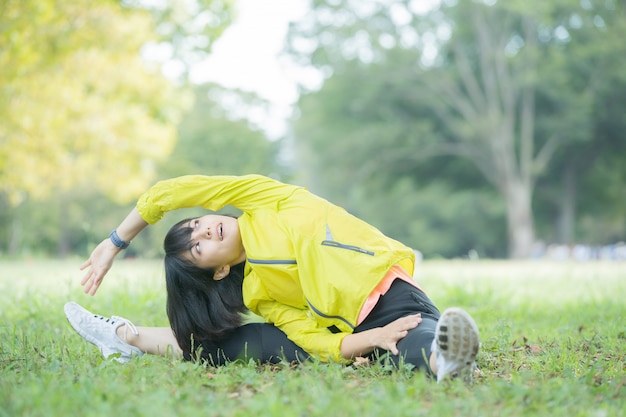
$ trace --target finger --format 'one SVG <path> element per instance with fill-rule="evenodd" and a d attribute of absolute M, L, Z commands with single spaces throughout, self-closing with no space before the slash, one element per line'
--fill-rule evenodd
<path fill-rule="evenodd" d="M 408 316 L 406 321 L 403 324 L 403 328 L 407 330 L 413 329 L 413 328 L 417 327 L 422 320 L 421 317 L 417 316 Z"/>
<path fill-rule="evenodd" d="M 91 292 L 90 290 L 90 295 L 93 296 L 94 296 L 97 291 L 100 284 L 100 282 L 96 282 L 92 287 Z"/>
<path fill-rule="evenodd" d="M 416 320 L 421 319 L 421 313 L 415 313 L 417 314 L 413 314 L 402 317 L 402 320 L 408 322 L 412 322 Z"/>
<path fill-rule="evenodd" d="M 88 294 L 89 293 L 91 292 L 94 285 L 98 280 L 98 276 L 96 272 L 95 273 L 93 269 L 91 269 L 85 278 L 85 284 L 84 293 Z"/>
<path fill-rule="evenodd" d="M 396 345 L 397 343 L 408 335 L 408 331 L 404 330 L 405 331 L 399 331 L 394 335 L 391 337 L 388 343 L 389 345 L 389 349 L 387 350 L 391 350 L 395 354 L 397 354 L 397 349 Z"/>
<path fill-rule="evenodd" d="M 93 296 L 96 292 L 102 280 L 102 278 L 99 273 L 94 273 L 91 280 L 90 281 L 90 287 L 89 294 Z"/>
<path fill-rule="evenodd" d="M 84 285 L 89 282 L 92 278 L 96 276 L 96 274 L 93 268 L 92 266 L 92 268 L 88 270 L 84 276 L 81 281 L 81 285 Z"/>
<path fill-rule="evenodd" d="M 96 282 L 95 277 L 92 277 L 87 283 L 84 290 L 85 294 L 92 295 L 94 294 L 95 290 Z"/>
<path fill-rule="evenodd" d="M 84 291 L 85 294 L 88 294 L 90 291 L 92 286 L 92 282 L 93 281 L 89 280 L 85 282 L 83 291 Z"/>
<path fill-rule="evenodd" d="M 79 269 L 82 270 L 83 270 L 89 266 L 91 265 L 91 259 L 86 260 L 83 264 L 81 264 Z"/>

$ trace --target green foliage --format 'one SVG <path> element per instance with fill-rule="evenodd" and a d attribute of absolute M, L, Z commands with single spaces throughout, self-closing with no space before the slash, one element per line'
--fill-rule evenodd
<path fill-rule="evenodd" d="M 200 85 L 194 87 L 195 98 L 193 107 L 182 120 L 179 127 L 179 139 L 170 158 L 163 163 L 159 171 L 162 178 L 177 176 L 186 174 L 223 175 L 240 175 L 254 173 L 269 175 L 278 172 L 278 154 L 280 142 L 270 142 L 261 131 L 255 128 L 244 118 L 242 113 L 228 112 L 228 101 L 236 101 L 229 106 L 240 110 L 244 107 L 253 105 L 258 98 L 233 91 L 228 91 L 216 85 Z"/>
<path fill-rule="evenodd" d="M 587 3 L 584 12 L 562 25 L 567 28 L 569 37 L 559 48 L 553 48 L 543 66 L 539 108 L 547 113 L 539 127 L 545 137 L 553 130 L 560 138 L 561 147 L 537 184 L 536 205 L 543 236 L 550 236 L 554 241 L 569 242 L 575 240 L 598 244 L 608 244 L 624 238 L 622 202 L 626 188 L 622 158 L 625 148 L 623 133 L 626 128 L 624 92 L 626 87 L 624 76 L 617 57 L 626 53 L 622 39 L 625 35 L 626 23 L 621 6 L 613 4 Z M 569 224 L 567 229 L 553 228 L 554 224 L 562 224 L 569 208 L 575 212 L 578 222 Z M 572 207 L 563 206 L 563 200 L 572 201 Z"/>
<path fill-rule="evenodd" d="M 0 11 L 0 23 L 9 29 L 0 32 L 0 86 L 0 190 L 6 193 L 13 204 L 17 204 L 29 196 L 42 199 L 55 192 L 73 189 L 98 189 L 116 202 L 128 202 L 154 178 L 154 162 L 170 154 L 175 140 L 175 126 L 184 103 L 176 88 L 158 72 L 160 68 L 149 68 L 140 57 L 141 47 L 155 37 L 153 23 L 145 11 L 125 9 L 113 2 L 66 2 L 53 0 L 37 1 L 3 1 Z"/>
<path fill-rule="evenodd" d="M 625 238 L 621 205 L 626 184 L 623 180 L 623 139 L 624 125 L 623 74 L 616 60 L 622 55 L 625 22 L 622 3 L 501 1 L 497 2 L 445 2 L 429 11 L 419 11 L 417 2 L 401 1 L 372 2 L 315 0 L 312 12 L 290 29 L 290 55 L 321 69 L 328 77 L 322 89 L 301 97 L 299 104 L 301 115 L 295 125 L 297 148 L 310 185 L 355 212 L 364 212 L 362 205 L 384 206 L 395 183 L 409 178 L 416 184 L 443 182 L 452 191 L 467 190 L 485 201 L 495 201 L 489 185 L 500 195 L 488 217 L 478 215 L 469 222 L 500 225 L 474 230 L 473 245 L 461 244 L 444 231 L 458 227 L 449 217 L 442 225 L 440 213 L 427 210 L 418 212 L 428 226 L 413 229 L 427 235 L 407 237 L 404 241 L 441 242 L 436 252 L 461 256 L 472 247 L 486 248 L 490 257 L 502 253 L 502 229 L 506 226 L 511 256 L 528 255 L 535 233 L 533 217 L 538 216 L 538 237 L 550 241 L 604 243 Z M 404 206 L 418 206 L 417 201 L 433 197 L 419 187 L 403 196 L 401 204 L 389 204 L 386 216 L 402 218 Z M 381 216 L 374 212 L 365 219 L 376 223 Z M 599 161 L 607 169 L 597 169 Z M 462 209 L 457 218 L 465 218 Z M 356 198 L 367 194 L 367 200 Z"/>
<path fill-rule="evenodd" d="M 506 239 L 506 232 L 502 224 L 503 208 L 497 197 L 487 192 L 479 193 L 463 190 L 455 190 L 443 181 L 435 180 L 418 184 L 408 177 L 402 177 L 390 184 L 376 188 L 371 180 L 366 187 L 355 185 L 341 196 L 334 196 L 333 201 L 340 200 L 351 208 L 353 214 L 366 219 L 386 234 L 421 252 L 425 258 L 442 258 L 467 257 L 470 252 L 480 257 L 499 258 L 506 256 L 506 248 L 500 243 Z M 377 198 L 372 198 L 372 190 L 376 190 Z"/>
<path fill-rule="evenodd" d="M 622 295 L 626 290 L 623 269 L 616 264 L 570 264 L 487 262 L 424 262 L 418 269 L 418 281 L 441 308 L 462 305 L 477 319 L 483 344 L 478 360 L 482 373 L 470 387 L 457 383 L 439 385 L 405 369 L 389 370 L 378 364 L 358 367 L 320 364 L 261 366 L 251 363 L 235 363 L 218 369 L 168 358 L 144 356 L 123 365 L 103 359 L 95 347 L 77 336 L 66 322 L 62 310 L 64 302 L 73 299 L 98 313 L 123 315 L 139 325 L 166 326 L 164 284 L 158 262 L 117 261 L 95 298 L 83 296 L 79 284 L 80 272 L 69 262 L 3 262 L 0 292 L 0 416 L 68 416 L 79 410 L 86 416 L 119 415 L 153 416 L 157 415 L 266 416 L 303 415 L 381 416 L 391 413 L 402 416 L 462 415 L 467 416 L 583 416 L 592 415 L 623 416 L 626 404 L 624 366 L 626 329 L 622 320 Z"/>
<path fill-rule="evenodd" d="M 186 81 L 192 66 L 207 57 L 212 48 L 214 41 L 218 39 L 230 24 L 233 18 L 235 1 L 229 0 L 195 0 L 191 1 L 165 0 L 156 2 L 149 0 L 118 0 L 122 6 L 133 9 L 144 10 L 150 14 L 155 24 L 155 31 L 158 36 L 155 40 L 155 46 L 151 42 L 150 46 L 161 47 L 159 56 L 151 57 L 158 61 L 169 61 L 169 67 L 176 66 L 180 81 Z"/>
<path fill-rule="evenodd" d="M 174 60 L 185 68 L 180 75 L 183 82 L 190 66 L 209 52 L 214 41 L 231 22 L 233 5 L 230 1 L 213 0 L 149 2 L 141 0 L 86 2 L 43 1 L 5 1 L 0 4 L 0 25 L 7 29 L 0 32 L 0 254 L 14 256 L 66 256 L 72 253 L 86 255 L 127 214 L 139 195 L 159 178 L 190 173 L 278 173 L 273 167 L 278 142 L 269 143 L 259 131 L 252 131 L 244 121 L 227 119 L 214 98 L 208 99 L 209 87 L 198 87 L 198 104 L 193 108 L 189 89 L 164 78 L 158 61 L 143 59 L 144 52 L 155 45 L 172 53 L 163 59 Z M 160 225 L 137 238 L 125 255 L 157 256 L 160 252 L 163 229 L 169 225 Z"/>
<path fill-rule="evenodd" d="M 185 114 L 179 127 L 178 140 L 170 156 L 154 168 L 158 176 L 152 181 L 188 174 L 230 174 L 237 175 L 257 173 L 282 177 L 286 170 L 278 161 L 280 141 L 271 142 L 259 131 L 252 128 L 246 120 L 227 115 L 219 103 L 225 91 L 217 86 L 196 86 L 194 106 Z M 57 194 L 45 200 L 26 199 L 16 210 L 5 203 L 4 218 L 0 218 L 0 232 L 7 238 L 0 240 L 0 251 L 25 257 L 38 256 L 67 256 L 71 254 L 87 255 L 130 211 L 136 199 L 152 182 L 136 192 L 131 203 L 122 205 L 114 203 L 95 189 L 84 190 L 80 189 Z M 203 211 L 189 209 L 168 214 L 163 221 L 145 230 L 124 253 L 126 257 L 160 257 L 163 236 L 174 222 L 186 217 L 197 215 Z M 242 100 L 252 104 L 256 101 L 237 95 Z"/>

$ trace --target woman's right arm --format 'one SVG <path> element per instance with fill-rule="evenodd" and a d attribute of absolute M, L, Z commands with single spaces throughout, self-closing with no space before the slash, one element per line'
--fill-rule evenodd
<path fill-rule="evenodd" d="M 84 292 L 93 296 L 97 291 L 104 277 L 110 268 L 116 255 L 123 250 L 114 245 L 110 238 L 105 238 L 93 251 L 87 261 L 80 266 L 81 271 L 89 267 L 80 284 L 84 287 Z M 141 232 L 148 224 L 140 215 L 135 207 L 116 229 L 117 234 L 122 241 L 129 242 Z"/>
<path fill-rule="evenodd" d="M 244 190 L 255 186 L 263 177 L 255 176 L 239 177 L 223 176 L 209 177 L 208 176 L 184 176 L 158 182 L 149 189 L 139 198 L 135 207 L 116 229 L 118 237 L 125 242 L 129 242 L 136 236 L 149 224 L 157 223 L 166 212 L 181 208 L 201 206 L 215 210 L 228 203 Z M 81 265 L 80 270 L 88 269 L 81 282 L 86 294 L 95 295 L 104 277 L 111 267 L 115 257 L 122 249 L 115 246 L 108 237 L 100 243 L 93 251 L 87 261 Z M 264 182 L 272 182 L 268 178 Z"/>

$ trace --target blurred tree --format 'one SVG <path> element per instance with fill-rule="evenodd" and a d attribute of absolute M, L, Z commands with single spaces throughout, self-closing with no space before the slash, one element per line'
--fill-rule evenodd
<path fill-rule="evenodd" d="M 32 200 L 32 207 L 39 201 L 60 209 L 52 223 L 58 226 L 58 253 L 73 245 L 70 238 L 74 225 L 68 224 L 69 207 L 78 194 L 104 193 L 117 204 L 133 201 L 156 177 L 156 164 L 171 153 L 176 139 L 176 128 L 183 111 L 191 105 L 191 97 L 183 84 L 177 85 L 162 75 L 163 59 L 174 59 L 185 68 L 180 72 L 183 81 L 188 66 L 208 52 L 213 42 L 230 22 L 232 2 L 201 0 L 186 2 L 167 0 L 161 2 L 104 0 L 95 3 L 83 0 L 68 2 L 56 0 L 0 1 L 0 101 L 0 201 L 7 213 L 0 228 L 7 241 L 0 249 L 15 250 L 21 246 L 20 240 L 30 232 L 25 223 L 19 221 L 20 213 L 15 207 Z M 145 60 L 146 48 L 152 45 L 169 52 L 155 60 Z"/>
<path fill-rule="evenodd" d="M 252 105 L 259 109 L 266 105 L 263 101 L 245 94 L 226 90 L 216 85 L 194 86 L 196 96 L 193 107 L 184 115 L 178 129 L 178 140 L 170 157 L 158 163 L 156 169 L 158 173 L 156 180 L 187 174 L 203 174 L 207 175 L 260 173 L 284 179 L 286 169 L 278 160 L 280 142 L 267 140 L 263 133 L 242 117 L 249 112 L 243 107 Z M 96 190 L 76 189 L 39 201 L 28 199 L 16 210 L 0 208 L 0 224 L 13 224 L 14 230 L 0 227 L 0 236 L 7 239 L 0 238 L 0 252 L 6 250 L 26 256 L 67 255 L 72 253 L 84 256 L 129 212 L 140 193 L 133 197 L 133 201 L 126 205 L 114 205 Z M 174 222 L 184 217 L 199 215 L 205 210 L 187 209 L 167 214 L 164 220 L 141 234 L 125 252 L 125 256 L 155 257 L 161 254 L 162 237 Z M 18 245 L 13 248 L 4 248 L 4 242 Z M 9 239 L 11 233 L 20 234 L 14 239 Z M 227 212 L 237 213 L 230 207 Z M 2 218 L 12 212 L 12 217 Z"/>
<path fill-rule="evenodd" d="M 224 174 L 239 175 L 253 173 L 280 175 L 278 156 L 281 141 L 270 141 L 265 137 L 264 133 L 246 119 L 245 115 L 249 113 L 247 109 L 253 106 L 260 109 L 267 107 L 267 103 L 250 93 L 228 90 L 215 84 L 207 84 L 194 86 L 195 99 L 194 106 L 183 118 L 178 129 L 179 139 L 171 156 L 161 164 L 159 171 L 161 178 L 190 174 L 219 175 Z"/>
<path fill-rule="evenodd" d="M 168 76 L 173 76 L 182 81 L 187 81 L 191 67 L 206 58 L 210 52 L 214 42 L 231 23 L 234 13 L 234 7 L 235 0 L 164 0 L 160 1 L 146 0 L 117 0 L 124 7 L 147 11 L 152 17 L 155 24 L 155 31 L 158 37 L 144 46 L 144 52 L 156 61 L 166 64 L 168 69 Z"/>
<path fill-rule="evenodd" d="M 175 126 L 184 103 L 173 85 L 159 74 L 157 68 L 149 69 L 142 61 L 139 53 L 142 45 L 152 38 L 151 20 L 145 12 L 123 9 L 113 2 L 101 2 L 96 5 L 89 1 L 67 2 L 46 0 L 42 1 L 3 1 L 0 18 L 7 29 L 0 33 L 1 54 L 0 59 L 0 121 L 0 184 L 13 203 L 17 205 L 27 194 L 37 198 L 48 196 L 52 191 L 65 191 L 75 187 L 86 187 L 99 189 L 118 202 L 128 201 L 154 177 L 154 162 L 168 155 L 175 142 Z"/>
<path fill-rule="evenodd" d="M 408 167 L 428 158 L 450 155 L 467 159 L 494 186 L 505 201 L 510 257 L 528 257 L 535 239 L 532 200 L 536 180 L 546 174 L 553 155 L 567 144 L 573 145 L 593 141 L 593 88 L 589 86 L 591 73 L 572 75 L 571 68 L 578 65 L 572 52 L 581 46 L 573 42 L 571 32 L 583 32 L 596 41 L 608 36 L 617 41 L 621 35 L 600 24 L 602 14 L 612 14 L 618 6 L 610 2 L 593 7 L 588 1 L 575 6 L 568 2 L 444 2 L 441 7 L 428 11 L 418 10 L 418 1 L 370 1 L 314 1 L 313 13 L 293 27 L 290 34 L 291 53 L 304 63 L 314 65 L 331 77 L 318 95 L 303 102 L 298 139 L 307 142 L 313 137 L 333 136 L 336 142 L 328 149 L 329 139 L 310 146 L 312 156 L 321 151 L 324 167 L 332 171 L 338 188 L 370 180 L 373 175 L 397 178 L 398 166 Z M 342 94 L 325 94 L 334 77 L 336 84 L 348 83 Z M 346 168 L 338 176 L 339 160 Z M 327 170 L 317 170 L 315 174 L 323 176 Z M 340 131 L 329 133 L 340 124 Z"/>
<path fill-rule="evenodd" d="M 267 103 L 252 94 L 239 91 L 228 90 L 215 84 L 195 85 L 193 89 L 195 96 L 193 108 L 185 114 L 178 128 L 178 140 L 170 157 L 158 165 L 159 180 L 189 174 L 214 175 L 241 175 L 255 173 L 269 175 L 279 179 L 284 177 L 286 169 L 280 160 L 281 141 L 269 141 L 259 128 L 248 121 L 246 117 L 253 108 L 260 112 L 267 108 Z M 205 213 L 205 209 L 186 209 L 166 214 L 164 220 L 142 233 L 140 245 L 134 245 L 143 256 L 159 253 L 161 240 L 173 223 L 183 218 L 196 216 Z M 238 214 L 231 206 L 224 210 L 231 214 Z"/>
<path fill-rule="evenodd" d="M 626 214 L 622 208 L 626 190 L 626 97 L 626 72 L 622 70 L 621 59 L 626 53 L 626 9 L 607 2 L 604 7 L 592 7 L 592 3 L 582 3 L 591 13 L 572 15 L 569 24 L 576 30 L 567 30 L 567 41 L 560 48 L 552 50 L 551 62 L 566 62 L 568 69 L 566 73 L 559 67 L 543 72 L 548 80 L 542 92 L 550 92 L 539 97 L 537 106 L 539 114 L 545 110 L 549 112 L 564 99 L 589 102 L 585 113 L 580 112 L 563 115 L 554 119 L 570 124 L 578 131 L 576 136 L 570 135 L 557 151 L 547 173 L 538 182 L 536 207 L 547 238 L 551 241 L 568 244 L 583 242 L 595 244 L 607 244 L 626 238 Z M 551 118 L 543 118 L 544 123 L 539 127 L 544 131 L 557 129 Z M 553 78 L 560 70 L 565 86 Z"/>
<path fill-rule="evenodd" d="M 303 96 L 298 104 L 302 115 L 295 123 L 297 158 L 302 168 L 309 175 L 299 178 L 302 183 L 380 228 L 385 233 L 419 250 L 427 257 L 451 257 L 467 255 L 472 250 L 483 256 L 506 257 L 506 248 L 501 242 L 506 239 L 504 207 L 476 168 L 464 159 L 423 154 L 428 148 L 415 145 L 416 138 L 425 142 L 437 139 L 432 121 L 434 117 L 423 100 L 417 73 L 412 70 L 413 54 L 397 51 L 384 63 L 363 66 L 356 63 L 346 64 L 341 73 L 329 78 L 319 92 Z M 398 149 L 413 149 L 390 160 L 386 156 Z"/>

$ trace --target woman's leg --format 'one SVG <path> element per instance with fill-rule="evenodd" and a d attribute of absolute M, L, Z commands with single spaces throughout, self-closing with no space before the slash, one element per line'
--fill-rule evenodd
<path fill-rule="evenodd" d="M 194 358 L 198 357 L 213 365 L 218 365 L 237 360 L 252 360 L 262 363 L 278 363 L 284 360 L 289 362 L 306 360 L 310 356 L 289 339 L 282 331 L 272 324 L 262 323 L 250 323 L 234 329 L 224 338 L 218 341 L 202 341 Z M 191 359 L 190 355 L 185 354 L 185 359 Z"/>
<path fill-rule="evenodd" d="M 415 328 L 408 331 L 407 336 L 397 342 L 398 355 L 394 355 L 385 351 L 378 350 L 369 355 L 372 358 L 382 358 L 382 355 L 386 355 L 384 360 L 392 362 L 397 367 L 401 364 L 410 364 L 417 368 L 436 375 L 436 354 L 431 351 L 437 323 L 437 321 L 427 316 L 424 316 L 421 323 Z"/>
<path fill-rule="evenodd" d="M 150 354 L 182 356 L 189 360 L 191 355 L 183 355 L 170 327 L 136 327 L 128 320 L 117 316 L 107 317 L 94 314 L 75 303 L 71 302 L 65 305 L 65 313 L 69 322 L 79 335 L 99 348 L 106 359 L 113 354 L 116 361 L 126 362 L 136 356 L 140 356 L 146 353 Z M 238 359 L 255 360 L 264 363 L 277 363 L 283 360 L 291 361 L 308 359 L 309 355 L 287 338 L 281 330 L 271 324 L 261 323 L 251 323 L 232 330 L 224 339 L 217 341 L 202 341 L 197 352 L 200 357 L 217 365 Z"/>
<path fill-rule="evenodd" d="M 375 307 L 366 319 L 355 329 L 355 333 L 377 327 L 382 327 L 401 317 L 412 314 L 421 313 L 422 321 L 417 327 L 409 331 L 408 335 L 397 343 L 400 354 L 396 356 L 391 354 L 387 355 L 391 361 L 397 365 L 402 361 L 413 365 L 417 368 L 435 374 L 436 370 L 435 354 L 431 351 L 437 323 L 440 316 L 440 312 L 428 297 L 421 290 L 402 280 L 396 279 L 387 293 L 381 297 Z M 376 350 L 368 357 L 373 358 L 381 357 L 388 352 L 380 350 Z"/>
<path fill-rule="evenodd" d="M 168 355 L 181 356 L 182 352 L 170 327 L 136 327 L 137 334 L 123 324 L 116 329 L 116 333 L 119 338 L 132 346 L 136 347 L 144 353 L 159 355 Z"/>
<path fill-rule="evenodd" d="M 133 323 L 126 319 L 118 316 L 106 317 L 95 314 L 73 302 L 69 302 L 63 307 L 69 323 L 80 336 L 97 347 L 102 353 L 105 358 L 112 356 L 119 362 L 127 362 L 135 356 L 140 356 L 146 353 L 163 355 L 167 354 L 180 355 L 181 351 L 169 327 L 143 327 L 137 328 Z"/>
<path fill-rule="evenodd" d="M 418 369 L 425 369 L 429 374 L 436 375 L 438 382 L 444 379 L 461 377 L 469 381 L 476 366 L 475 362 L 480 346 L 480 340 L 477 326 L 472 317 L 460 308 L 449 308 L 442 315 L 431 301 L 422 291 L 403 281 L 395 280 L 388 292 L 379 301 L 365 321 L 355 329 L 355 332 L 383 326 L 399 318 L 410 314 L 421 313 L 422 321 L 417 327 L 409 331 L 408 335 L 397 343 L 397 347 L 400 352 L 399 356 L 387 355 L 393 363 L 398 364 L 402 361 L 412 364 Z M 387 352 L 380 350 L 373 352 L 369 357 L 379 357 Z"/>
<path fill-rule="evenodd" d="M 278 363 L 283 360 L 290 361 L 301 361 L 307 359 L 309 355 L 287 338 L 283 332 L 273 325 L 264 323 L 253 323 L 244 325 L 233 330 L 224 339 L 217 341 L 205 341 L 200 343 L 198 351 L 200 357 L 214 364 L 219 365 L 239 359 L 247 360 L 251 359 L 263 363 Z M 124 324 L 116 329 L 117 336 L 122 340 L 148 354 L 183 356 L 187 359 L 191 359 L 190 355 L 184 355 L 170 327 L 136 327 L 137 333 L 128 330 Z"/>

